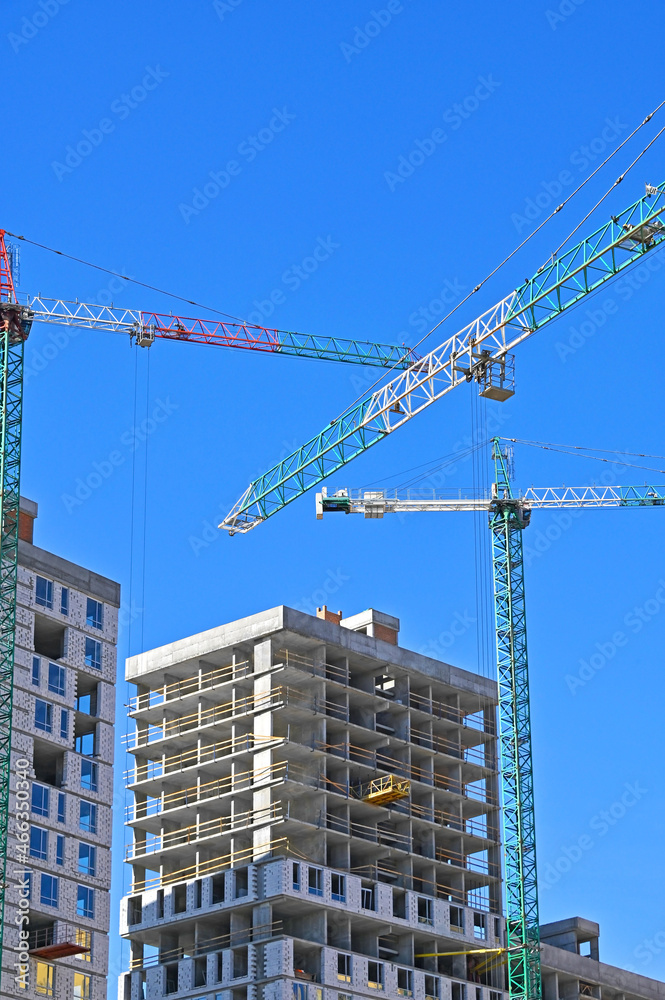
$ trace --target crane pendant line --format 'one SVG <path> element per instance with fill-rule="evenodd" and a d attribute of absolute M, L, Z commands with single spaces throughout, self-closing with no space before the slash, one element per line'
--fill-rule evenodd
<path fill-rule="evenodd" d="M 4 236 L 4 231 L 0 230 L 0 561 L 0 956 L 2 952 L 4 921 L 4 908 L 7 885 L 7 846 L 8 836 L 14 667 L 19 515 L 23 369 L 25 332 L 20 319 Z"/>
<path fill-rule="evenodd" d="M 665 184 L 659 185 L 587 238 L 538 270 L 537 274 L 427 355 L 413 362 L 405 371 L 333 420 L 324 430 L 252 483 L 219 526 L 232 533 L 249 531 L 448 393 L 462 382 L 483 379 L 489 365 L 508 361 L 508 352 L 532 334 L 665 241 L 665 227 L 660 217 L 665 211 Z"/>
<path fill-rule="evenodd" d="M 504 842 L 508 987 L 511 1000 L 540 1000 L 542 994 L 536 856 L 536 844 L 531 735 L 522 532 L 529 521 L 529 513 L 512 494 L 504 455 L 496 438 L 493 444 L 496 475 L 495 497 L 489 517 L 492 542 L 499 704 L 499 734 Z"/>

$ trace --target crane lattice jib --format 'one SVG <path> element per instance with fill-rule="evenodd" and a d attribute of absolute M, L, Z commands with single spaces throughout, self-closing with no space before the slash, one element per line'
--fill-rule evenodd
<path fill-rule="evenodd" d="M 490 516 L 492 540 L 499 700 L 499 739 L 500 749 L 506 897 L 506 922 L 509 993 L 511 1000 L 539 1000 L 542 994 L 536 856 L 536 845 L 526 629 L 525 593 L 523 566 L 522 531 L 526 522 L 523 509 L 512 497 L 506 466 L 498 441 L 494 441 L 494 451 L 496 471 L 495 500 Z"/>
<path fill-rule="evenodd" d="M 415 416 L 468 378 L 468 372 L 477 367 L 481 348 L 489 351 L 488 357 L 499 359 L 541 327 L 664 242 L 665 228 L 660 218 L 665 210 L 665 183 L 615 217 L 590 236 L 548 264 L 516 290 L 426 356 L 414 362 L 390 382 L 349 409 L 315 437 L 252 483 L 220 526 L 234 533 L 250 530 Z"/>
<path fill-rule="evenodd" d="M 25 331 L 16 297 L 4 235 L 0 229 L 0 533 L 0 956 L 2 952 L 5 898 L 7 882 L 7 854 L 12 718 L 18 548 L 23 361 Z"/>
<path fill-rule="evenodd" d="M 285 355 L 406 370 L 416 357 L 408 347 L 372 343 L 335 337 L 316 336 L 265 328 L 254 325 L 147 312 L 102 305 L 27 296 L 26 305 L 31 320 L 58 325 L 126 334 L 136 338 L 144 346 L 154 338 L 260 351 Z"/>

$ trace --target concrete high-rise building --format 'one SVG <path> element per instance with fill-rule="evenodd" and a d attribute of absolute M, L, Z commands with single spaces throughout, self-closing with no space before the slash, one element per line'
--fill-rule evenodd
<path fill-rule="evenodd" d="M 111 824 L 113 793 L 113 732 L 115 707 L 116 649 L 120 589 L 117 583 L 33 545 L 33 527 L 38 504 L 21 499 L 9 833 L 1 996 L 5 997 L 107 1000 Z M 23 944 L 18 931 L 28 931 Z"/>
<path fill-rule="evenodd" d="M 398 646 L 399 620 L 372 610 L 345 619 L 322 608 L 317 618 L 280 606 L 128 659 L 125 677 L 137 687 L 129 708 L 136 725 L 129 747 L 136 761 L 127 778 L 135 798 L 127 819 L 134 838 L 126 853 L 133 872 L 132 892 L 121 903 L 121 932 L 131 943 L 130 968 L 120 979 L 118 1000 L 366 1000 L 379 994 L 389 1000 L 506 1000 L 503 958 L 462 952 L 502 947 L 506 939 L 502 919 L 495 682 Z M 662 984 L 598 963 L 598 926 L 578 919 L 543 927 L 544 1000 L 663 1000 Z"/>

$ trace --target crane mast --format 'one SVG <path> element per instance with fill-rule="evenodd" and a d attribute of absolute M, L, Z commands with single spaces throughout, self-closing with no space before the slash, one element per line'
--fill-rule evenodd
<path fill-rule="evenodd" d="M 2 951 L 6 886 L 7 852 L 14 668 L 20 486 L 20 471 L 24 342 L 29 331 L 18 304 L 5 239 L 4 231 L 0 230 L 0 564 L 0 955 Z"/>

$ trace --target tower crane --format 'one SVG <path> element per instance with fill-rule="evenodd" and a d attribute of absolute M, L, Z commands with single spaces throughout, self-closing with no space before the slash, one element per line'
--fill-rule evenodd
<path fill-rule="evenodd" d="M 481 396 L 503 402 L 514 394 L 514 348 L 665 242 L 665 226 L 660 218 L 665 210 L 665 184 L 646 187 L 646 194 L 580 242 L 551 257 L 535 275 L 442 344 L 332 420 L 326 428 L 249 485 L 220 526 L 231 534 L 250 531 L 464 382 L 477 382 Z M 535 860 L 535 839 L 521 531 L 528 508 L 512 497 L 506 466 L 499 449 L 497 456 L 497 490 L 492 517 L 501 731 L 502 781 L 504 808 L 508 934 L 508 980 L 511 1000 L 540 1000 L 542 989 L 540 970 L 538 906 Z"/>
<path fill-rule="evenodd" d="M 15 638 L 24 346 L 34 323 L 38 322 L 125 334 L 138 346 L 148 348 L 158 339 L 186 341 L 230 348 L 238 348 L 322 360 L 404 369 L 412 363 L 415 356 L 408 348 L 333 337 L 313 336 L 265 328 L 245 323 L 198 319 L 92 304 L 29 296 L 20 301 L 17 295 L 5 230 L 0 230 L 0 952 L 2 948 L 3 920 L 6 878 Z"/>
<path fill-rule="evenodd" d="M 665 486 L 658 486 L 530 488 L 516 496 L 512 493 L 507 457 L 497 437 L 493 441 L 495 478 L 490 495 L 453 496 L 451 491 L 359 491 L 339 490 L 329 497 L 325 488 L 316 495 L 316 518 L 322 520 L 324 513 L 362 513 L 366 519 L 379 519 L 388 513 L 466 511 L 487 511 L 492 538 L 492 552 L 499 703 L 499 737 L 501 765 L 506 886 L 506 950 L 510 996 L 535 997 L 540 994 L 539 927 L 529 688 L 522 536 L 534 509 L 665 506 Z"/>

